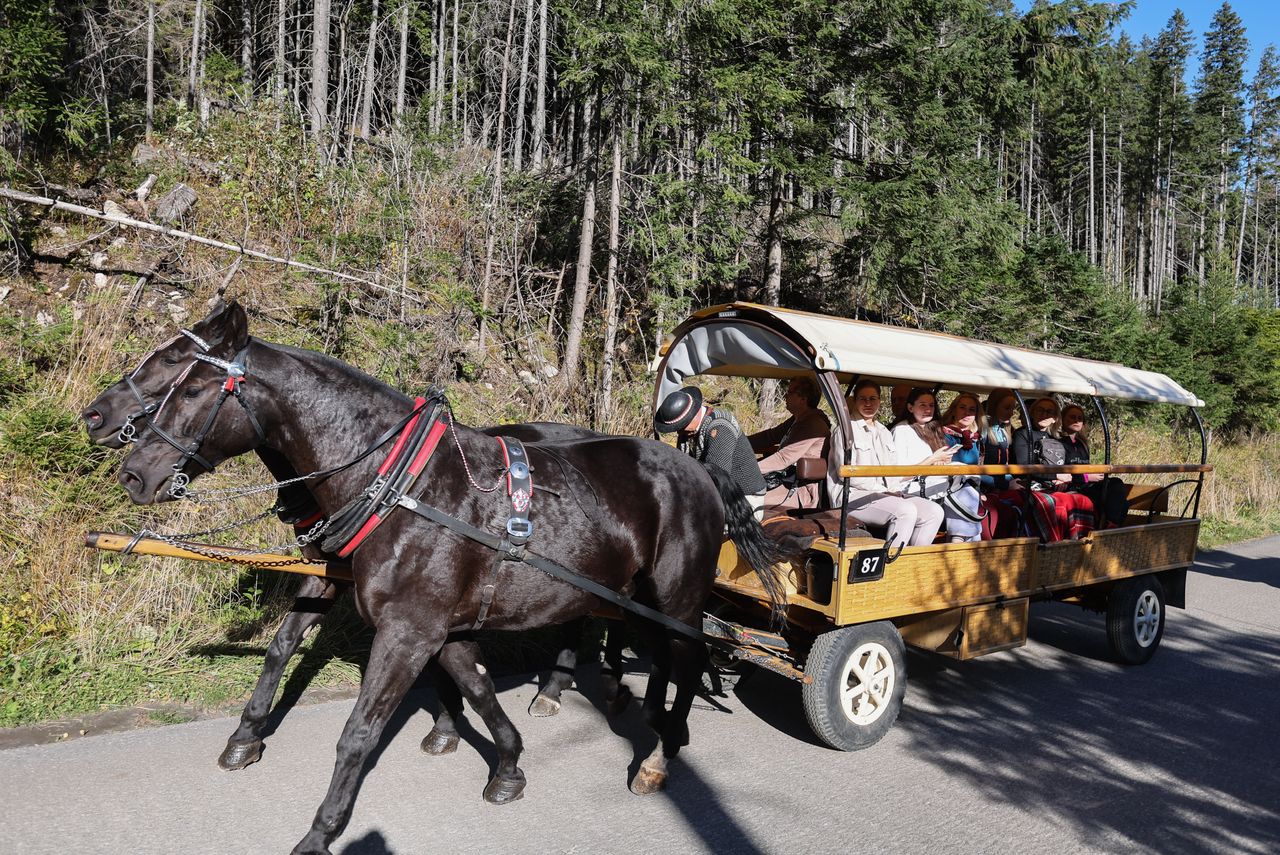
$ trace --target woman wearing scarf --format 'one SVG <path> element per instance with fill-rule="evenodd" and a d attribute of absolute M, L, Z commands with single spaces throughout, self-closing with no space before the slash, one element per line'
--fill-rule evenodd
<path fill-rule="evenodd" d="M 953 400 L 942 419 L 944 440 L 953 451 L 951 462 L 966 465 L 976 465 L 982 463 L 984 456 L 982 437 L 986 427 L 980 403 L 976 395 L 964 391 Z M 982 532 L 980 501 L 976 478 L 958 476 L 950 479 L 949 490 L 940 501 L 944 511 L 949 542 L 980 541 Z"/>
<path fill-rule="evenodd" d="M 896 462 L 900 465 L 936 465 L 950 463 L 952 453 L 943 437 L 941 426 L 935 419 L 936 400 L 932 391 L 924 387 L 916 387 L 908 394 L 903 415 L 892 429 L 892 437 L 896 452 Z M 947 491 L 948 479 L 940 475 L 908 479 L 903 486 L 904 495 L 938 499 Z"/>

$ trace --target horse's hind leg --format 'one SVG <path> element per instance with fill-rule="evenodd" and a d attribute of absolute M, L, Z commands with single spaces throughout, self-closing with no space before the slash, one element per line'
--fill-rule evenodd
<path fill-rule="evenodd" d="M 379 740 L 388 721 L 431 656 L 436 653 L 444 639 L 444 628 L 434 631 L 422 629 L 407 621 L 385 622 L 378 627 L 358 698 L 337 745 L 337 758 L 329 789 L 315 816 L 310 830 L 293 850 L 294 855 L 312 855 L 329 852 L 328 846 L 343 830 L 349 822 L 363 767 Z"/>
<path fill-rule="evenodd" d="M 441 665 L 440 660 L 444 653 L 454 642 L 447 642 L 442 648 L 442 652 L 431 660 L 427 667 L 437 692 L 441 707 L 432 729 L 421 743 L 421 750 L 429 755 L 438 756 L 453 753 L 459 744 L 459 735 L 456 728 L 456 721 L 462 714 L 462 695 L 456 683 Z"/>
<path fill-rule="evenodd" d="M 683 637 L 672 637 L 670 641 L 672 672 L 676 685 L 676 694 L 670 710 L 664 717 L 658 746 L 642 764 L 631 785 L 632 791 L 641 795 L 656 792 L 664 787 L 668 774 L 667 761 L 675 757 L 682 746 L 688 743 L 688 718 L 705 663 L 706 648 L 703 643 Z"/>
<path fill-rule="evenodd" d="M 308 630 L 320 622 L 340 592 L 348 588 L 318 577 L 308 577 L 298 592 L 293 609 L 284 620 L 269 646 L 263 668 L 250 699 L 243 711 L 238 727 L 229 739 L 218 760 L 218 765 L 225 770 L 240 770 L 260 759 L 262 748 L 261 732 L 266 721 L 286 665 L 300 645 Z"/>
<path fill-rule="evenodd" d="M 622 659 L 622 651 L 625 644 L 625 623 L 619 620 L 608 620 L 607 625 L 604 664 L 601 670 L 601 677 L 604 688 L 608 715 L 617 715 L 626 709 L 632 697 L 630 689 L 622 681 L 623 672 Z"/>
<path fill-rule="evenodd" d="M 562 625 L 559 639 L 560 651 L 555 665 L 545 684 L 536 695 L 528 710 L 530 715 L 536 717 L 548 717 L 557 714 L 561 708 L 561 692 L 572 685 L 577 664 L 578 650 L 582 640 L 587 618 L 585 616 L 568 622 Z"/>
<path fill-rule="evenodd" d="M 498 764 L 494 776 L 484 790 L 484 799 L 494 804 L 504 804 L 521 798 L 526 784 L 525 776 L 517 765 L 522 749 L 522 740 L 517 730 L 498 702 L 494 685 L 483 663 L 478 645 L 473 640 L 451 642 L 442 649 L 439 657 L 440 665 L 448 672 L 469 703 L 489 729 L 498 752 Z"/>

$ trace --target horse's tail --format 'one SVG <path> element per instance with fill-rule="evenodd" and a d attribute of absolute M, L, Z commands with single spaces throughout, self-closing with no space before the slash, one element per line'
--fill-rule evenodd
<path fill-rule="evenodd" d="M 803 553 L 811 544 L 813 539 L 787 535 L 777 540 L 770 538 L 762 527 L 744 493 L 727 472 L 716 466 L 708 466 L 707 469 L 716 485 L 724 506 L 728 536 L 759 578 L 770 602 L 774 619 L 783 620 L 786 603 L 785 587 L 776 567 L 781 560 Z"/>

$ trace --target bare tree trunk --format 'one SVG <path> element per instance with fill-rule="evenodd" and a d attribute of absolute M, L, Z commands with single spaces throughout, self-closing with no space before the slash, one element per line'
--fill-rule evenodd
<path fill-rule="evenodd" d="M 780 302 L 781 272 L 783 259 L 781 218 L 784 204 L 784 188 L 782 170 L 776 166 L 772 170 L 770 185 L 770 206 L 766 242 L 767 246 L 766 273 L 764 283 L 765 304 L 776 306 Z M 778 382 L 770 378 L 761 384 L 759 406 L 762 419 L 771 423 L 778 402 Z"/>
<path fill-rule="evenodd" d="M 360 137 L 368 141 L 371 135 L 371 124 L 373 95 L 375 84 L 375 69 L 377 32 L 379 20 L 379 0 L 373 0 L 372 4 L 368 43 L 366 48 L 359 114 Z"/>
<path fill-rule="evenodd" d="M 149 0 L 147 11 L 148 17 L 147 21 L 145 111 L 145 137 L 149 142 L 153 134 L 154 119 L 154 106 L 155 96 L 154 73 L 155 21 L 156 0 Z"/>
<path fill-rule="evenodd" d="M 499 108 L 494 149 L 494 179 L 487 225 L 485 260 L 481 289 L 482 309 L 479 333 L 479 348 L 483 354 L 486 345 L 489 298 L 492 279 L 493 257 L 498 206 L 502 198 L 502 184 L 504 148 L 503 144 L 505 125 L 509 64 L 514 24 L 514 17 L 517 0 L 510 1 L 506 41 L 504 49 L 499 98 Z"/>
<path fill-rule="evenodd" d="M 1087 221 L 1087 252 L 1090 264 L 1097 265 L 1097 250 L 1095 224 L 1095 152 L 1094 126 L 1090 124 L 1088 136 L 1089 144 L 1088 167 L 1088 179 L 1089 183 Z"/>
<path fill-rule="evenodd" d="M 254 99 L 255 84 L 254 63 L 254 42 L 253 9 L 252 0 L 241 0 L 241 61 L 243 77 L 246 87 L 247 102 L 252 103 Z"/>
<path fill-rule="evenodd" d="M 565 388 L 571 388 L 576 380 L 588 293 L 590 289 L 590 278 L 596 210 L 596 160 L 594 148 L 594 100 L 596 96 L 594 92 L 583 104 L 584 149 L 584 193 L 578 255 L 575 271 L 574 293 L 561 372 L 561 380 Z"/>
<path fill-rule="evenodd" d="M 534 171 L 540 170 L 543 164 L 546 115 L 547 36 L 548 24 L 548 0 L 540 0 L 540 12 L 535 105 L 533 118 L 532 165 Z"/>
<path fill-rule="evenodd" d="M 528 82 L 528 65 L 534 7 L 534 0 L 526 0 L 526 10 L 520 64 L 520 74 L 517 92 L 517 106 L 513 145 L 513 168 L 518 171 L 522 168 L 523 162 L 524 132 Z"/>
<path fill-rule="evenodd" d="M 278 0 L 277 7 L 277 27 L 274 60 L 275 86 L 275 97 L 278 109 L 283 110 L 286 94 L 286 78 L 287 64 L 286 41 L 286 22 L 289 5 L 289 0 Z"/>
<path fill-rule="evenodd" d="M 328 88 L 329 76 L 330 0 L 314 0 L 313 11 L 313 31 L 310 94 L 308 105 L 309 122 L 315 144 L 324 154 L 324 136 L 328 123 Z"/>
<path fill-rule="evenodd" d="M 438 90 L 432 105 L 432 111 L 433 123 L 438 132 L 443 128 L 445 99 L 446 77 L 446 49 L 448 29 L 447 23 L 448 17 L 448 9 L 446 0 L 438 0 L 437 7 L 437 15 L 439 22 L 437 29 L 438 36 L 435 47 L 435 59 L 436 75 L 438 82 Z"/>
<path fill-rule="evenodd" d="M 450 84 L 451 88 L 451 122 L 456 126 L 459 120 L 459 100 L 458 96 L 459 64 L 459 43 L 460 7 L 461 0 L 454 0 L 453 13 L 451 64 L 452 71 Z M 464 115 L 463 125 L 465 141 L 468 137 L 467 123 Z"/>
<path fill-rule="evenodd" d="M 201 64 L 204 17 L 204 0 L 196 0 L 192 26 L 192 42 L 188 72 L 187 93 L 187 109 L 196 110 L 198 106 L 198 90 L 201 78 Z"/>
<path fill-rule="evenodd" d="M 605 335 L 603 346 L 601 392 L 597 415 L 597 429 L 607 431 L 612 417 L 612 384 L 618 322 L 617 276 L 620 235 L 621 174 L 622 170 L 621 122 L 615 122 L 613 135 L 611 180 L 610 185 L 609 244 L 606 278 Z"/>
<path fill-rule="evenodd" d="M 408 48 L 409 16 L 409 2 L 405 0 L 401 8 L 401 16 L 399 34 L 399 56 L 394 116 L 397 126 L 401 122 L 404 111 L 406 91 Z"/>

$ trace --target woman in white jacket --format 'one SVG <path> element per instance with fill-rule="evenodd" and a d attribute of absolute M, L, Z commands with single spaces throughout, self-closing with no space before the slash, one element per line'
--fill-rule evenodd
<path fill-rule="evenodd" d="M 849 479 L 846 511 L 853 521 L 871 525 L 888 526 L 886 540 L 890 547 L 902 545 L 926 545 L 932 543 L 943 521 L 943 511 L 939 505 L 924 498 L 904 496 L 901 491 L 901 478 L 859 477 Z M 898 461 L 893 438 L 887 428 L 878 421 L 880 405 L 879 386 L 869 381 L 858 383 L 849 402 L 852 421 L 851 465 L 895 465 Z M 838 501 L 837 494 L 833 492 L 833 501 Z"/>

